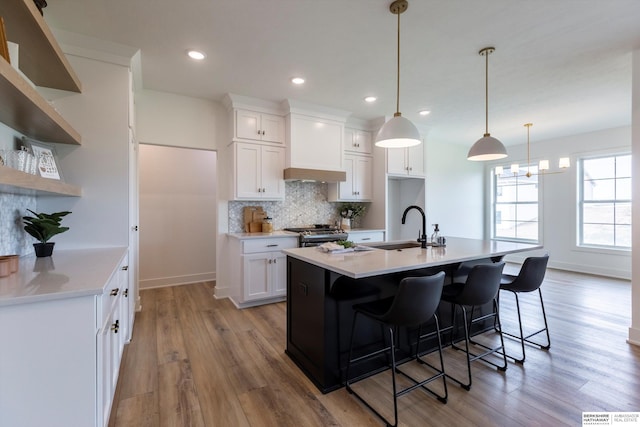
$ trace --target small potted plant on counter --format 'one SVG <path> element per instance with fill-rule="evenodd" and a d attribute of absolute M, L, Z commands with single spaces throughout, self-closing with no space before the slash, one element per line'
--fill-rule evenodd
<path fill-rule="evenodd" d="M 365 214 L 366 209 L 366 205 L 362 203 L 341 203 L 338 208 L 338 212 L 341 218 L 341 228 L 343 229 L 358 228 L 356 223 L 359 217 Z"/>
<path fill-rule="evenodd" d="M 63 227 L 60 225 L 63 217 L 71 213 L 70 211 L 57 212 L 50 214 L 34 212 L 28 209 L 33 216 L 24 216 L 23 221 L 25 225 L 24 230 L 40 242 L 33 244 L 35 251 L 37 257 L 48 257 L 52 254 L 55 242 L 47 242 L 55 235 L 68 231 L 70 227 Z"/>

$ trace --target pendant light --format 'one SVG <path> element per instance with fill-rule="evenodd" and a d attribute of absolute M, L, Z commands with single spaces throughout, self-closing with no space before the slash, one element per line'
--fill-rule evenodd
<path fill-rule="evenodd" d="M 528 178 L 535 175 L 554 174 L 564 172 L 564 170 L 570 167 L 570 159 L 567 157 L 560 158 L 558 166 L 561 170 L 557 172 L 545 172 L 549 170 L 549 160 L 540 160 L 539 162 L 538 169 L 539 173 L 531 173 L 530 168 L 530 128 L 534 123 L 527 123 L 523 125 L 527 128 L 527 172 L 523 175 Z M 519 164 L 515 163 L 510 166 L 511 173 L 515 176 L 519 176 L 520 170 Z M 497 166 L 495 169 L 495 175 L 502 175 L 504 171 L 502 166 Z"/>
<path fill-rule="evenodd" d="M 480 50 L 479 54 L 486 57 L 486 87 L 485 94 L 486 128 L 484 136 L 474 143 L 468 153 L 467 160 L 478 161 L 496 160 L 507 157 L 507 153 L 503 144 L 497 139 L 491 136 L 488 130 L 488 56 L 495 51 L 495 47 L 487 47 Z"/>
<path fill-rule="evenodd" d="M 399 108 L 400 70 L 400 14 L 407 10 L 409 3 L 405 0 L 395 0 L 390 6 L 390 12 L 398 16 L 397 47 L 397 61 L 396 112 L 393 118 L 388 121 L 382 126 L 377 135 L 375 143 L 376 146 L 387 148 L 398 148 L 419 145 L 421 141 L 419 132 L 413 123 L 409 120 L 401 116 Z"/>

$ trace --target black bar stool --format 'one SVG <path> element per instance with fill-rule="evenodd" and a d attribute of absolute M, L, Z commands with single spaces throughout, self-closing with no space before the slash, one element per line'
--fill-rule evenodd
<path fill-rule="evenodd" d="M 519 363 L 524 363 L 526 355 L 525 352 L 525 343 L 533 344 L 547 351 L 550 347 L 550 338 L 547 320 L 542 296 L 541 287 L 546 271 L 549 256 L 547 254 L 539 257 L 530 257 L 525 260 L 517 276 L 503 274 L 501 281 L 500 290 L 512 292 L 515 298 L 518 318 L 519 330 L 520 336 L 505 332 L 501 332 L 506 336 L 520 340 L 522 350 L 522 358 L 506 355 Z M 518 294 L 535 291 L 538 290 L 544 323 L 544 328 L 540 329 L 525 336 L 523 332 L 523 328 Z M 535 342 L 529 339 L 543 332 L 546 332 L 546 344 Z"/>
<path fill-rule="evenodd" d="M 471 361 L 481 360 L 494 366 L 504 372 L 507 368 L 507 361 L 504 349 L 504 341 L 501 331 L 497 299 L 504 262 L 489 264 L 480 264 L 472 266 L 464 283 L 457 282 L 443 288 L 442 300 L 452 304 L 452 326 L 445 329 L 451 329 L 451 346 L 456 349 L 466 351 L 468 382 L 463 382 L 447 374 L 449 378 L 461 385 L 465 390 L 470 390 L 472 382 L 471 369 Z M 501 345 L 493 348 L 473 340 L 469 337 L 469 331 L 474 324 L 491 318 L 495 319 L 493 324 L 498 326 L 495 331 L 499 334 Z M 457 307 L 461 308 L 463 319 L 465 348 L 458 347 L 454 341 L 454 333 L 456 329 L 456 321 Z M 492 312 L 473 318 L 474 306 L 480 306 L 492 302 Z M 494 353 L 502 355 L 504 363 L 500 366 L 485 357 Z M 486 350 L 479 354 L 471 353 L 469 347 L 470 343 Z M 468 319 L 467 312 L 468 305 L 472 308 Z"/>
<path fill-rule="evenodd" d="M 440 336 L 439 324 L 435 312 L 439 304 L 444 283 L 445 273 L 441 272 L 431 276 L 403 278 L 399 284 L 398 290 L 395 296 L 367 303 L 353 305 L 355 312 L 353 320 L 348 363 L 346 373 L 346 387 L 348 392 L 354 395 L 389 426 L 397 426 L 398 420 L 397 398 L 417 388 L 421 388 L 437 397 L 441 402 L 446 403 L 448 396 Z M 440 360 L 440 368 L 434 367 L 416 353 L 410 360 L 415 360 L 430 367 L 437 373 L 424 380 L 417 380 L 399 369 L 400 364 L 396 362 L 396 348 L 398 336 L 398 328 L 403 327 L 418 327 L 432 319 L 435 319 L 436 332 L 438 336 L 438 348 Z M 392 424 L 351 387 L 354 383 L 391 368 L 394 409 L 394 424 Z M 389 345 L 365 355 L 353 358 L 354 333 L 359 314 L 388 327 L 389 337 Z M 356 378 L 350 378 L 349 373 L 353 363 L 368 360 L 382 354 L 391 358 L 391 364 L 384 369 L 366 373 Z M 401 374 L 413 382 L 412 386 L 397 391 L 396 380 L 396 373 Z M 444 392 L 441 396 L 425 385 L 440 378 L 443 380 Z M 420 345 L 420 334 L 418 334 L 416 348 Z"/>

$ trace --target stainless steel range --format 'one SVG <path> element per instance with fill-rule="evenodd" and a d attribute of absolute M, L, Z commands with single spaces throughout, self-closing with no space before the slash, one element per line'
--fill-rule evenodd
<path fill-rule="evenodd" d="M 310 227 L 290 228 L 286 228 L 283 230 L 299 233 L 299 247 L 305 247 L 318 246 L 324 243 L 342 240 L 346 240 L 349 234 L 339 228 L 325 224 L 318 224 Z"/>

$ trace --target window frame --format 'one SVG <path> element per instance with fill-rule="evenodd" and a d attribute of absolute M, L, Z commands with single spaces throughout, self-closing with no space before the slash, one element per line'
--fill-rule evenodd
<path fill-rule="evenodd" d="M 616 237 L 615 233 L 616 221 L 616 217 L 615 210 L 616 204 L 628 204 L 632 206 L 633 193 L 629 199 L 617 199 L 615 195 L 619 178 L 622 179 L 632 178 L 633 170 L 631 166 L 630 170 L 631 176 L 627 177 L 617 177 L 614 170 L 614 177 L 608 178 L 614 180 L 614 199 L 598 199 L 585 201 L 584 192 L 585 189 L 584 162 L 589 160 L 613 158 L 632 156 L 631 151 L 621 151 L 622 152 L 599 153 L 601 154 L 582 156 L 577 159 L 577 182 L 576 225 L 576 235 L 575 244 L 577 250 L 586 251 L 594 251 L 631 252 L 632 248 L 632 239 L 631 246 L 623 246 L 615 244 Z M 614 212 L 612 225 L 614 229 L 614 245 L 584 243 L 584 209 L 585 203 L 589 204 L 606 203 L 610 203 L 614 205 Z M 630 218 L 631 222 L 630 227 L 632 227 L 633 217 Z"/>
<path fill-rule="evenodd" d="M 543 230 L 542 218 L 543 208 L 542 204 L 543 200 L 542 194 L 543 190 L 543 180 L 537 179 L 537 201 L 520 202 L 516 201 L 507 203 L 500 203 L 497 201 L 498 193 L 498 182 L 499 178 L 495 173 L 495 166 L 490 168 L 491 178 L 490 212 L 491 220 L 491 235 L 493 240 L 519 242 L 524 243 L 541 244 L 542 240 Z M 517 207 L 520 206 L 537 204 L 537 219 L 536 223 L 537 229 L 537 239 L 501 236 L 497 236 L 497 226 L 496 222 L 497 216 L 497 212 L 496 207 L 501 204 L 511 204 L 515 205 L 517 215 Z M 538 176 L 537 164 L 532 163 L 520 165 L 520 170 L 524 170 L 531 171 L 533 175 Z M 515 178 L 516 180 L 516 190 L 519 185 L 526 183 L 526 180 L 531 179 L 524 176 L 519 176 Z M 516 219 L 516 236 L 517 234 L 517 217 Z"/>

